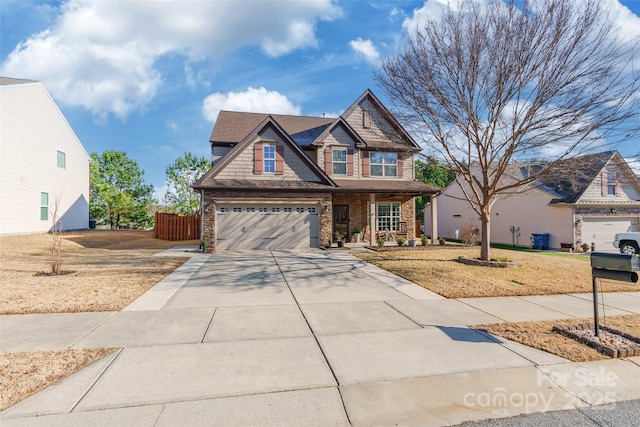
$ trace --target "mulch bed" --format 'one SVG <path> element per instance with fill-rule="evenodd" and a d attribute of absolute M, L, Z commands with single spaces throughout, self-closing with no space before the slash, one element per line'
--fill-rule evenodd
<path fill-rule="evenodd" d="M 517 262 L 509 261 L 510 262 L 496 261 L 489 261 L 466 257 L 464 256 L 459 256 L 457 261 L 466 265 L 479 266 L 485 267 L 504 268 L 517 268 L 518 265 Z"/>
<path fill-rule="evenodd" d="M 412 246 L 385 246 L 381 247 L 375 246 L 365 246 L 365 248 L 378 252 L 392 251 L 415 250 L 429 250 L 452 249 L 461 249 L 468 248 L 467 246 L 455 245 L 448 245 L 428 245 L 424 246 L 420 245 L 411 247 Z"/>
<path fill-rule="evenodd" d="M 589 324 L 580 324 L 571 326 L 554 326 L 552 330 L 573 339 L 583 343 L 613 358 L 640 356 L 640 338 L 635 337 L 612 328 L 605 326 L 599 326 L 599 337 L 595 336 L 595 330 L 593 325 Z"/>

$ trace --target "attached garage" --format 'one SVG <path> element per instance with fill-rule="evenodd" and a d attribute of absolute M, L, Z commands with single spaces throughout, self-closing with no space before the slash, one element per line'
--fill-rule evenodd
<path fill-rule="evenodd" d="M 638 231 L 637 219 L 632 217 L 627 217 L 623 218 L 584 218 L 582 226 L 582 240 L 588 244 L 595 243 L 596 251 L 609 252 L 616 252 L 618 251 L 612 244 L 616 233 L 634 231 Z"/>
<path fill-rule="evenodd" d="M 218 204 L 216 208 L 217 248 L 221 250 L 266 249 L 296 249 L 315 248 L 319 247 L 319 205 L 238 204 Z"/>

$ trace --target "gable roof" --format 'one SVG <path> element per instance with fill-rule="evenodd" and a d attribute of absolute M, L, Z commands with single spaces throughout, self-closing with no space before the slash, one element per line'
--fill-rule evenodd
<path fill-rule="evenodd" d="M 368 146 L 367 144 L 362 138 L 341 115 L 330 124 L 324 127 L 324 129 L 321 133 L 317 135 L 313 142 L 313 145 L 322 146 L 324 141 L 331 133 L 335 128 L 339 126 L 343 127 L 352 139 L 356 142 L 356 146 L 360 148 Z"/>
<path fill-rule="evenodd" d="M 242 140 L 238 141 L 230 151 L 226 155 L 213 165 L 213 167 L 198 180 L 193 186 L 195 189 L 216 187 L 212 181 L 224 168 L 242 152 L 249 147 L 264 129 L 271 127 L 279 134 L 282 139 L 303 161 L 309 168 L 313 172 L 320 178 L 321 184 L 331 187 L 337 186 L 326 173 L 302 151 L 301 147 L 292 140 L 288 134 L 271 115 L 267 115 L 264 119 L 247 134 Z"/>
<path fill-rule="evenodd" d="M 550 202 L 553 204 L 562 203 L 576 203 L 602 171 L 607 164 L 612 160 L 633 179 L 635 175 L 628 165 L 617 151 L 607 151 L 599 153 L 581 156 L 559 161 L 554 168 L 535 181 L 534 185 L 540 189 L 548 192 L 558 197 Z M 524 177 L 541 170 L 544 165 L 520 165 L 520 171 Z M 640 185 L 637 181 L 636 186 Z"/>
<path fill-rule="evenodd" d="M 374 104 L 377 109 L 381 112 L 384 117 L 391 125 L 395 130 L 400 138 L 405 141 L 405 144 L 409 147 L 411 151 L 421 151 L 422 149 L 391 113 L 380 101 L 373 93 L 370 89 L 365 89 L 364 93 L 340 116 L 345 118 L 351 115 L 365 99 L 367 99 Z M 389 143 L 377 141 L 371 141 L 366 144 L 370 148 L 393 148 L 394 145 L 400 142 L 391 143 L 391 146 Z"/>
<path fill-rule="evenodd" d="M 292 139 L 297 144 L 303 147 L 320 146 L 326 137 L 340 124 L 355 141 L 359 148 L 398 150 L 398 144 L 406 146 L 406 151 L 413 152 L 421 151 L 421 148 L 406 131 L 389 111 L 368 88 L 344 113 L 337 118 L 331 118 L 243 112 L 221 110 L 219 114 L 209 140 L 214 145 L 233 145 L 243 140 L 246 135 L 268 117 L 272 117 Z M 365 141 L 346 120 L 365 99 L 370 101 L 379 111 L 394 129 L 402 142 L 378 141 L 380 140 Z"/>

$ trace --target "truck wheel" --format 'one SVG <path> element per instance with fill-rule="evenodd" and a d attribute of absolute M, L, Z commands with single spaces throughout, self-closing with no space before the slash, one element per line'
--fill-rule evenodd
<path fill-rule="evenodd" d="M 627 254 L 636 254 L 640 253 L 638 246 L 635 242 L 622 242 L 620 245 L 620 253 Z"/>

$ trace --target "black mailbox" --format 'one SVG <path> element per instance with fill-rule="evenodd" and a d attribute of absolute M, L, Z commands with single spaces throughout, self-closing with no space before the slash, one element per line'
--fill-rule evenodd
<path fill-rule="evenodd" d="M 640 255 L 607 253 L 599 252 L 594 252 L 590 257 L 592 269 L 592 273 L 594 277 L 636 283 L 638 280 L 638 271 L 640 271 Z"/>

